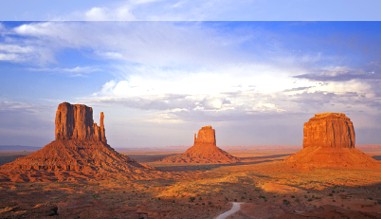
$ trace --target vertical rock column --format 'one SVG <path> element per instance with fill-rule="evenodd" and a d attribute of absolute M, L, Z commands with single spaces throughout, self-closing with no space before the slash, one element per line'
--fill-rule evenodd
<path fill-rule="evenodd" d="M 101 141 L 106 143 L 107 141 L 106 137 L 105 136 L 104 120 L 104 114 L 102 111 L 100 114 L 100 139 Z"/>

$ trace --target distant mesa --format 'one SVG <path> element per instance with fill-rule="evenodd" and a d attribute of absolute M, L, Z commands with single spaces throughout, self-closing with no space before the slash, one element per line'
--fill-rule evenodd
<path fill-rule="evenodd" d="M 93 112 L 92 108 L 82 104 L 72 104 L 65 102 L 59 105 L 56 113 L 55 128 L 55 140 L 50 143 L 39 150 L 25 157 L 19 158 L 10 163 L 0 166 L 0 181 L 14 181 L 18 182 L 29 181 L 72 181 L 94 179 L 110 177 L 114 174 L 120 174 L 117 176 L 135 179 L 144 177 L 148 168 L 142 165 L 126 156 L 117 152 L 107 144 L 104 123 L 104 116 L 103 111 L 100 115 L 100 121 L 99 125 L 93 121 Z"/>
<path fill-rule="evenodd" d="M 216 142 L 215 131 L 211 126 L 204 126 L 199 130 L 197 135 L 194 135 L 194 145 L 187 150 L 182 155 L 176 155 L 164 158 L 161 162 L 170 163 L 235 163 L 240 161 L 238 157 L 233 156 L 226 152 L 216 146 Z"/>
<path fill-rule="evenodd" d="M 355 132 L 353 122 L 343 113 L 321 113 L 316 115 L 304 124 L 303 150 L 289 157 L 286 161 L 289 164 L 294 167 L 308 168 L 323 167 L 372 167 L 379 163 L 362 152 L 355 148 Z"/>

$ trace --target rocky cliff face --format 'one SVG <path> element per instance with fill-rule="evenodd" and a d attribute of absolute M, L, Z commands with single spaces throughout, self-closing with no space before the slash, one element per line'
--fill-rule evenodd
<path fill-rule="evenodd" d="M 216 142 L 215 131 L 212 127 L 213 126 L 204 126 L 198 131 L 198 135 L 195 134 L 194 139 L 194 145 L 212 145 L 216 146 Z"/>
<path fill-rule="evenodd" d="M 355 133 L 353 124 L 349 118 L 345 114 L 341 113 L 321 113 L 316 115 L 304 124 L 304 132 L 303 147 L 322 147 L 345 148 L 355 148 Z"/>
<path fill-rule="evenodd" d="M 56 114 L 55 127 L 55 140 L 68 140 L 72 139 L 79 140 L 93 140 L 98 141 L 107 142 L 105 135 L 104 120 L 104 115 L 101 111 L 100 118 L 100 127 L 93 120 L 93 112 L 92 108 L 85 105 L 79 104 L 72 104 L 65 102 L 60 104 L 59 105 Z"/>

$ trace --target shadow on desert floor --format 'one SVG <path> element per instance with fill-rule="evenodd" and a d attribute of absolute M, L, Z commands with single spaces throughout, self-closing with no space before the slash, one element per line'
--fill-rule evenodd
<path fill-rule="evenodd" d="M 234 163 L 226 164 L 191 164 L 193 165 L 185 164 L 155 164 L 155 168 L 158 170 L 162 171 L 166 171 L 170 172 L 175 171 L 187 171 L 206 170 L 210 170 L 221 167 L 229 167 L 247 165 L 251 165 L 255 164 L 266 163 L 281 160 L 283 159 L 266 159 L 264 160 L 250 161 Z"/>

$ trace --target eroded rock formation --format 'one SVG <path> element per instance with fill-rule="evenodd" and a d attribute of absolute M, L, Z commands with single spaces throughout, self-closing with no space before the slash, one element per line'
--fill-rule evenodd
<path fill-rule="evenodd" d="M 65 102 L 60 104 L 59 105 L 56 113 L 55 128 L 55 140 L 68 140 L 72 139 L 81 140 L 94 140 L 98 141 L 107 142 L 105 135 L 104 120 L 104 115 L 101 111 L 100 118 L 100 127 L 93 120 L 93 112 L 92 108 L 82 104 L 72 104 Z"/>
<path fill-rule="evenodd" d="M 316 115 L 304 124 L 304 130 L 303 147 L 321 147 L 344 148 L 355 148 L 355 133 L 353 124 L 349 118 L 345 114 L 341 113 L 321 113 Z"/>
<path fill-rule="evenodd" d="M 142 178 L 147 174 L 147 166 L 142 165 L 126 156 L 117 152 L 107 144 L 105 133 L 104 120 L 104 114 L 100 113 L 100 126 L 93 122 L 93 113 L 92 108 L 81 104 L 72 104 L 65 102 L 59 105 L 56 114 L 55 140 L 50 143 L 41 149 L 25 157 L 19 158 L 12 162 L 4 165 L 0 167 L 0 180 L 23 181 L 51 181 L 84 180 L 109 177 Z"/>
<path fill-rule="evenodd" d="M 215 131 L 212 127 L 213 126 L 204 126 L 198 131 L 198 135 L 195 134 L 194 137 L 194 143 L 195 147 L 197 145 L 201 146 L 204 145 L 211 145 L 216 146 L 216 142 Z"/>
<path fill-rule="evenodd" d="M 194 135 L 194 145 L 188 149 L 183 154 L 179 155 L 172 156 L 164 158 L 162 161 L 168 163 L 232 163 L 239 162 L 238 158 L 233 156 L 226 152 L 216 146 L 216 142 L 215 131 L 211 126 L 205 126 L 200 129 L 197 134 Z"/>
<path fill-rule="evenodd" d="M 357 149 L 355 147 L 355 133 L 354 126 L 350 119 L 343 113 L 321 113 L 316 115 L 304 124 L 303 150 L 289 157 L 286 162 L 294 167 L 308 168 L 325 167 L 372 167 L 378 164 L 376 161 Z"/>

